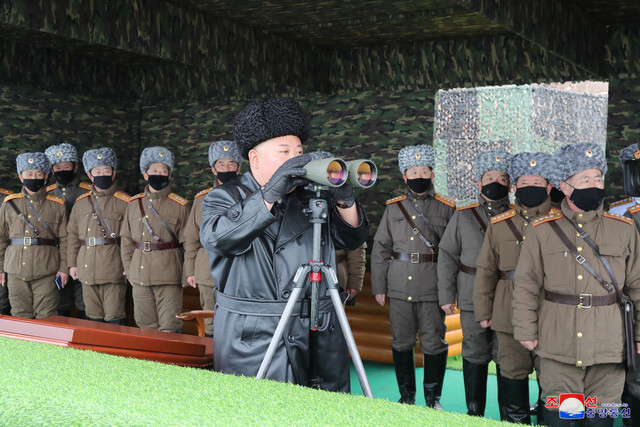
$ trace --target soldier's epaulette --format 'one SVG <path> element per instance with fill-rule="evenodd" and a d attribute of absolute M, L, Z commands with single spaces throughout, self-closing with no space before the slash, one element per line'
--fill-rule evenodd
<path fill-rule="evenodd" d="M 494 224 L 502 221 L 515 216 L 518 212 L 514 209 L 511 209 L 499 214 L 491 217 L 491 224 Z"/>
<path fill-rule="evenodd" d="M 626 223 L 630 225 L 634 225 L 633 219 L 622 216 L 613 214 L 609 212 L 605 212 L 604 211 L 603 216 L 604 217 L 615 219 Z"/>
<path fill-rule="evenodd" d="M 143 192 L 131 197 L 131 201 L 137 199 L 144 197 L 145 197 L 145 193 Z"/>
<path fill-rule="evenodd" d="M 626 209 L 631 213 L 634 214 L 640 211 L 640 204 L 637 204 L 633 206 Z"/>
<path fill-rule="evenodd" d="M 189 201 L 185 199 L 178 195 L 174 193 L 170 193 L 168 196 L 168 198 L 174 201 L 183 206 L 187 204 L 188 202 Z"/>
<path fill-rule="evenodd" d="M 476 201 L 477 202 L 469 201 L 471 202 L 460 203 L 456 204 L 456 209 L 459 211 L 467 209 L 479 207 L 480 205 L 480 203 Z"/>
<path fill-rule="evenodd" d="M 195 199 L 196 199 L 209 193 L 213 188 L 214 187 L 210 187 L 210 188 L 200 191 L 197 195 L 196 193 Z"/>
<path fill-rule="evenodd" d="M 3 189 L 5 188 L 0 188 L 0 194 L 3 194 L 8 195 L 13 194 L 13 192 L 9 190 Z"/>
<path fill-rule="evenodd" d="M 53 201 L 62 205 L 66 204 L 65 203 L 65 199 L 61 197 L 53 195 L 48 194 L 46 197 L 47 200 Z"/>
<path fill-rule="evenodd" d="M 406 195 L 402 195 L 388 200 L 386 201 L 386 205 L 389 205 L 407 199 L 407 197 Z"/>
<path fill-rule="evenodd" d="M 92 184 L 85 182 L 81 182 L 79 183 L 79 187 L 80 187 L 87 190 L 91 190 L 92 188 Z"/>
<path fill-rule="evenodd" d="M 15 193 L 9 195 L 4 198 L 4 202 L 6 202 L 10 200 L 16 199 L 23 198 L 23 195 L 20 193 Z"/>
<path fill-rule="evenodd" d="M 77 202 L 84 198 L 89 197 L 91 194 L 91 192 L 86 192 L 88 193 L 85 193 L 77 198 L 76 201 Z"/>
<path fill-rule="evenodd" d="M 113 196 L 127 203 L 129 203 L 132 199 L 132 197 L 125 193 L 120 191 L 116 191 Z"/>
<path fill-rule="evenodd" d="M 628 198 L 617 201 L 611 204 L 610 205 L 609 207 L 610 209 L 614 207 L 629 203 L 633 201 L 632 197 L 628 197 Z"/>
<path fill-rule="evenodd" d="M 532 221 L 531 223 L 534 227 L 543 223 L 559 219 L 563 217 L 563 215 L 561 211 L 557 209 L 550 209 L 548 213 L 537 218 Z"/>
<path fill-rule="evenodd" d="M 53 184 L 52 184 L 46 187 L 46 192 L 49 192 L 55 190 L 57 188 L 57 184 L 55 183 Z"/>
<path fill-rule="evenodd" d="M 455 207 L 457 202 L 453 199 L 443 195 L 436 193 L 434 196 L 434 198 L 442 203 L 447 205 L 451 207 Z"/>

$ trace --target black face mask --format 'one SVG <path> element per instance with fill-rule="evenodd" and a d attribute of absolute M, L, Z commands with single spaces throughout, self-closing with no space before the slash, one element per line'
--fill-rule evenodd
<path fill-rule="evenodd" d="M 415 193 L 420 194 L 424 193 L 429 190 L 431 183 L 431 179 L 427 178 L 417 178 L 415 179 L 407 179 L 407 184 L 410 189 Z"/>
<path fill-rule="evenodd" d="M 596 187 L 588 187 L 590 188 L 578 189 L 574 189 L 573 193 L 571 194 L 570 199 L 578 208 L 584 211 L 591 211 L 597 209 L 603 201 L 605 194 L 604 190 Z"/>
<path fill-rule="evenodd" d="M 549 195 L 552 202 L 557 203 L 561 202 L 565 197 L 564 193 L 560 190 L 555 187 L 552 187 L 550 192 Z"/>
<path fill-rule="evenodd" d="M 169 183 L 170 179 L 169 176 L 165 175 L 148 175 L 148 182 L 151 187 L 155 190 L 157 191 L 161 190 L 166 187 Z"/>
<path fill-rule="evenodd" d="M 105 190 L 109 188 L 110 188 L 113 183 L 113 180 L 111 175 L 107 175 L 109 176 L 95 176 L 94 178 L 94 182 L 93 182 L 96 187 Z"/>
<path fill-rule="evenodd" d="M 547 199 L 548 195 L 545 187 L 529 186 L 525 186 L 517 189 L 515 193 L 515 197 L 521 205 L 531 208 L 536 207 L 543 203 Z"/>
<path fill-rule="evenodd" d="M 482 186 L 481 193 L 489 199 L 492 200 L 499 200 L 503 199 L 508 196 L 509 191 L 509 187 L 501 184 L 497 182 L 495 182 Z"/>
<path fill-rule="evenodd" d="M 228 171 L 230 172 L 218 172 L 217 175 L 217 179 L 224 184 L 230 181 L 235 179 L 237 176 L 237 172 L 233 171 Z"/>
<path fill-rule="evenodd" d="M 65 186 L 71 182 L 72 182 L 76 175 L 74 171 L 72 170 L 64 170 L 60 171 L 54 172 L 54 177 L 55 175 L 56 182 L 62 186 Z"/>
<path fill-rule="evenodd" d="M 29 190 L 33 192 L 38 192 L 45 184 L 45 179 L 28 179 L 24 178 L 23 181 L 24 186 Z"/>

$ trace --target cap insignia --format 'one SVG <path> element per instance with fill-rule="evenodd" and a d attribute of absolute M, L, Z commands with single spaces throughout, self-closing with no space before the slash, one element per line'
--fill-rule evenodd
<path fill-rule="evenodd" d="M 33 158 L 29 158 L 28 161 L 29 164 L 33 164 L 34 163 L 34 159 Z"/>
<path fill-rule="evenodd" d="M 103 157 L 103 155 L 101 154 L 97 154 L 97 159 L 102 159 Z"/>
<path fill-rule="evenodd" d="M 225 145 L 223 148 L 224 151 L 229 151 L 229 146 Z"/>
<path fill-rule="evenodd" d="M 537 165 L 537 161 L 535 160 L 531 160 L 530 162 L 530 166 L 533 167 L 535 167 Z"/>
<path fill-rule="evenodd" d="M 639 159 L 640 159 L 640 149 L 639 149 L 635 151 L 634 154 L 634 158 Z"/>
<path fill-rule="evenodd" d="M 501 162 L 502 158 L 501 156 L 496 156 L 495 159 L 496 162 Z"/>
<path fill-rule="evenodd" d="M 417 154 L 416 152 L 414 156 L 415 158 L 416 159 L 420 159 L 422 157 L 421 153 L 417 152 Z"/>
<path fill-rule="evenodd" d="M 159 156 L 162 157 L 164 156 L 164 152 L 159 152 Z"/>
<path fill-rule="evenodd" d="M 588 156 L 586 157 L 591 157 L 593 156 L 593 152 L 592 150 L 588 150 L 584 153 Z"/>
<path fill-rule="evenodd" d="M 56 154 L 57 157 L 62 157 L 62 152 L 60 151 L 59 150 Z"/>

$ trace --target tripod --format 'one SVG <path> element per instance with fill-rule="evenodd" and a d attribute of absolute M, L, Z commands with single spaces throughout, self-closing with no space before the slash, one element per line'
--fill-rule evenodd
<path fill-rule="evenodd" d="M 338 292 L 338 282 L 335 271 L 331 266 L 325 265 L 321 259 L 321 236 L 322 224 L 327 223 L 328 211 L 328 205 L 326 200 L 320 198 L 320 191 L 329 188 L 318 184 L 310 184 L 307 189 L 316 192 L 316 197 L 309 200 L 308 207 L 303 212 L 309 216 L 309 222 L 313 224 L 313 256 L 312 260 L 298 268 L 293 280 L 293 288 L 258 372 L 256 378 L 263 379 L 270 365 L 277 346 L 282 340 L 283 334 L 295 306 L 306 282 L 308 275 L 311 287 L 310 334 L 309 340 L 310 362 L 308 385 L 312 387 L 317 386 L 320 380 L 318 376 L 318 297 L 319 287 L 324 275 L 334 308 L 337 315 L 359 379 L 364 395 L 373 398 L 370 386 Z"/>

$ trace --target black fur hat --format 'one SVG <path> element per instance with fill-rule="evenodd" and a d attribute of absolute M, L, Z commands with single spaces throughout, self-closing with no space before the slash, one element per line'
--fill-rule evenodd
<path fill-rule="evenodd" d="M 296 136 L 304 143 L 309 136 L 309 117 L 302 109 L 298 102 L 292 98 L 270 98 L 258 100 L 245 108 L 236 116 L 233 125 L 234 138 L 244 158 L 248 160 L 248 152 L 259 144 L 273 138 L 290 135 Z"/>

